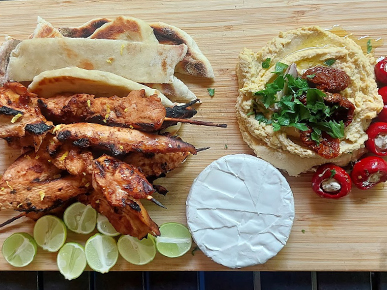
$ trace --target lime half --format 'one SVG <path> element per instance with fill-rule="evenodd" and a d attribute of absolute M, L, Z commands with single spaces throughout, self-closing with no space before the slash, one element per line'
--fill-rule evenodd
<path fill-rule="evenodd" d="M 52 252 L 56 252 L 62 247 L 65 242 L 67 235 L 67 230 L 65 225 L 63 221 L 57 217 L 51 215 L 47 215 L 38 219 L 35 224 L 33 232 L 34 238 L 37 244 L 45 250 Z"/>
<path fill-rule="evenodd" d="M 80 244 L 74 243 L 66 243 L 59 251 L 57 257 L 57 262 L 58 268 L 60 272 L 67 280 L 71 280 L 76 278 L 80 276 L 83 272 L 87 264 L 86 257 L 84 249 Z"/>
<path fill-rule="evenodd" d="M 98 233 L 88 239 L 85 246 L 85 252 L 88 265 L 94 270 L 101 273 L 106 273 L 116 264 L 118 257 L 118 251 L 116 242 L 114 238 L 104 235 Z"/>
<path fill-rule="evenodd" d="M 148 263 L 153 260 L 156 254 L 156 249 L 155 242 L 153 236 L 149 235 L 148 234 L 148 238 L 144 238 L 140 241 L 138 238 L 127 235 L 122 235 L 119 239 L 117 244 L 119 252 L 124 259 L 129 262 L 136 265 L 143 265 Z"/>
<path fill-rule="evenodd" d="M 15 267 L 22 267 L 26 266 L 32 262 L 36 254 L 37 250 L 37 245 L 35 241 L 32 236 L 26 233 L 14 233 L 5 240 L 2 247 L 2 252 L 3 256 L 8 263 Z"/>
<path fill-rule="evenodd" d="M 173 258 L 174 257 L 178 257 L 183 255 L 190 250 L 192 244 L 192 240 L 191 235 L 187 227 L 179 223 L 170 222 L 172 223 L 166 223 L 160 226 L 160 235 L 156 239 L 156 245 L 157 249 L 162 255 Z"/>
<path fill-rule="evenodd" d="M 115 230 L 115 229 L 109 221 L 104 215 L 98 213 L 97 222 L 97 230 L 101 233 L 108 236 L 116 236 L 120 234 L 120 233 Z"/>
<path fill-rule="evenodd" d="M 97 216 L 97 212 L 89 205 L 85 205 L 79 202 L 76 202 L 68 207 L 64 212 L 63 219 L 68 229 L 74 232 L 82 234 L 89 234 L 95 229 Z"/>

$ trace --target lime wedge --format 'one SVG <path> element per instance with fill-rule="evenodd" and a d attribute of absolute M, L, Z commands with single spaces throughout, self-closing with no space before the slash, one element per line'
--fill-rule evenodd
<path fill-rule="evenodd" d="M 160 226 L 160 235 L 156 239 L 156 245 L 157 249 L 162 255 L 173 258 L 174 257 L 178 257 L 183 255 L 191 249 L 192 241 L 191 235 L 186 226 L 178 223 L 170 222 L 172 223 L 166 223 Z"/>
<path fill-rule="evenodd" d="M 59 251 L 57 257 L 57 262 L 58 268 L 60 272 L 67 280 L 71 280 L 79 277 L 83 272 L 87 264 L 86 257 L 84 249 L 80 244 L 74 243 L 66 243 Z"/>
<path fill-rule="evenodd" d="M 115 230 L 115 229 L 109 221 L 104 215 L 98 213 L 97 222 L 97 230 L 101 233 L 108 236 L 116 236 L 120 234 L 120 233 Z"/>
<path fill-rule="evenodd" d="M 56 252 L 62 247 L 65 242 L 67 235 L 67 230 L 65 225 L 63 221 L 57 217 L 51 215 L 47 215 L 38 219 L 34 226 L 33 235 L 35 240 L 37 244 L 45 250 L 52 252 Z"/>
<path fill-rule="evenodd" d="M 22 267 L 26 266 L 32 262 L 36 254 L 37 250 L 37 245 L 35 241 L 32 236 L 26 233 L 14 233 L 5 240 L 2 247 L 2 252 L 3 256 L 8 263 L 15 267 Z"/>
<path fill-rule="evenodd" d="M 87 261 L 89 266 L 94 270 L 101 273 L 106 273 L 114 266 L 117 261 L 118 257 L 118 251 L 116 242 L 113 237 L 111 237 L 97 233 L 93 236 L 88 239 L 85 246 L 85 252 Z"/>
<path fill-rule="evenodd" d="M 74 232 L 82 234 L 88 234 L 92 232 L 95 228 L 97 216 L 97 212 L 89 205 L 85 205 L 79 202 L 76 202 L 67 208 L 64 213 L 63 219 L 68 229 Z"/>
<path fill-rule="evenodd" d="M 153 260 L 156 254 L 156 249 L 155 242 L 153 236 L 149 235 L 148 234 L 148 238 L 144 238 L 140 241 L 138 238 L 127 235 L 122 235 L 119 239 L 117 244 L 119 252 L 124 259 L 129 262 L 136 265 L 143 265 L 148 263 Z"/>

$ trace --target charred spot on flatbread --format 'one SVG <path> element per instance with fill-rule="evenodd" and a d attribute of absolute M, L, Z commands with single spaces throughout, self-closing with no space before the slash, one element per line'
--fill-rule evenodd
<path fill-rule="evenodd" d="M 165 23 L 159 22 L 157 23 L 151 23 L 150 25 L 153 29 L 155 35 L 160 44 L 175 45 L 186 44 L 188 48 L 187 53 L 183 59 L 183 60 L 178 63 L 175 69 L 179 73 L 202 77 L 210 78 L 214 78 L 214 73 L 212 68 L 208 60 L 200 50 L 196 43 L 189 34 L 178 28 L 174 26 Z"/>
<path fill-rule="evenodd" d="M 60 33 L 64 36 L 66 37 L 75 38 L 86 38 L 92 35 L 95 31 L 96 30 L 105 24 L 110 22 L 112 20 L 110 20 L 106 18 L 101 18 L 97 19 L 94 19 L 78 27 L 65 27 L 59 28 Z"/>
<path fill-rule="evenodd" d="M 111 39 L 116 40 L 118 39 L 132 41 L 137 41 L 154 43 L 158 42 L 155 36 L 151 27 L 144 21 L 136 18 L 130 17 L 123 17 L 121 16 L 114 19 L 113 21 L 106 23 L 99 28 L 94 31 L 90 38 L 95 39 Z"/>
<path fill-rule="evenodd" d="M 60 32 L 59 30 L 55 28 L 52 24 L 46 21 L 42 18 L 38 16 L 38 23 L 33 33 L 29 38 L 60 38 L 64 37 Z"/>

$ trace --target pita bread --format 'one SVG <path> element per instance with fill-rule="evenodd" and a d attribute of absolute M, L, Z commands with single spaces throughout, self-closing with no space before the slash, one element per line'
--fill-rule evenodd
<path fill-rule="evenodd" d="M 169 83 L 173 81 L 174 69 L 177 63 L 182 60 L 187 51 L 186 45 L 176 45 L 146 44 L 138 42 L 131 42 L 120 40 L 90 39 L 54 38 L 37 38 L 23 41 L 12 51 L 8 66 L 8 79 L 16 81 L 31 81 L 35 76 L 44 71 L 74 66 L 90 70 L 100 70 L 114 73 L 131 80 L 142 83 Z"/>
<path fill-rule="evenodd" d="M 176 68 L 176 72 L 195 76 L 199 77 L 214 78 L 214 73 L 210 63 L 208 60 L 200 50 L 196 43 L 192 38 L 192 37 L 182 30 L 174 26 L 161 22 L 151 23 L 150 26 L 154 29 L 154 33 L 160 44 L 175 45 L 186 44 L 188 48 L 187 53 L 182 61 L 177 64 Z"/>
<path fill-rule="evenodd" d="M 4 84 L 7 80 L 6 75 L 7 68 L 9 60 L 10 54 L 21 41 L 11 38 L 5 41 L 0 47 L 0 86 Z"/>
<path fill-rule="evenodd" d="M 174 102 L 182 101 L 184 102 L 191 101 L 197 99 L 196 95 L 185 85 L 182 81 L 175 77 L 173 77 L 172 83 L 165 83 L 161 84 L 153 83 L 145 83 L 144 85 L 155 89 L 158 90 L 171 100 Z"/>
<path fill-rule="evenodd" d="M 46 21 L 42 18 L 38 16 L 38 24 L 30 38 L 63 38 L 64 36 L 60 33 L 58 29 L 57 29 L 50 23 Z"/>
<path fill-rule="evenodd" d="M 110 23 L 108 22 L 112 21 L 106 18 L 100 18 L 96 19 L 93 19 L 78 27 L 63 27 L 58 29 L 60 32 L 64 37 L 75 38 L 87 38 L 91 36 L 95 31 L 97 29 L 102 26 L 106 23 Z"/>
<path fill-rule="evenodd" d="M 75 67 L 70 68 L 64 68 L 56 70 L 46 71 L 36 76 L 28 87 L 29 91 L 34 93 L 43 98 L 48 98 L 60 94 L 71 93 L 71 94 L 80 92 L 94 95 L 97 97 L 109 97 L 115 95 L 119 97 L 126 97 L 130 91 L 144 89 L 146 96 L 150 96 L 156 94 L 161 100 L 164 106 L 171 106 L 174 104 L 161 93 L 156 90 L 129 80 L 111 73 L 94 70 L 86 70 Z"/>
<path fill-rule="evenodd" d="M 137 41 L 147 43 L 159 43 L 155 36 L 151 27 L 144 21 L 136 18 L 130 17 L 123 17 L 121 16 L 116 18 L 112 21 L 105 24 L 99 28 L 95 30 L 93 34 L 89 37 L 92 39 L 111 39 L 118 40 L 116 39 L 131 41 Z"/>

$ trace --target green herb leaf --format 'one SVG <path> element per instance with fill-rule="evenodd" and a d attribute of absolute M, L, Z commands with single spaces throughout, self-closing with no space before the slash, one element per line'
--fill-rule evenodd
<path fill-rule="evenodd" d="M 271 58 L 266 58 L 265 61 L 262 62 L 262 68 L 267 69 L 270 67 Z"/>
<path fill-rule="evenodd" d="M 304 235 L 306 231 L 303 229 L 301 231 Z"/>
<path fill-rule="evenodd" d="M 275 66 L 275 73 L 282 73 L 286 68 L 287 70 L 288 65 L 285 64 L 280 62 L 277 62 Z"/>
<path fill-rule="evenodd" d="M 371 39 L 370 38 L 367 42 L 367 53 L 371 53 L 372 49 Z"/>
<path fill-rule="evenodd" d="M 331 66 L 336 62 L 336 59 L 327 59 L 324 63 L 326 64 L 324 65 Z"/>
<path fill-rule="evenodd" d="M 335 176 L 336 172 L 336 170 L 335 169 L 331 169 L 330 171 L 331 173 L 330 178 L 333 178 Z"/>
<path fill-rule="evenodd" d="M 215 94 L 215 89 L 213 88 L 208 88 L 207 90 L 210 97 L 213 97 Z"/>
<path fill-rule="evenodd" d="M 306 124 L 302 123 L 292 123 L 288 126 L 296 127 L 295 128 L 301 131 L 307 131 L 309 128 Z"/>
<path fill-rule="evenodd" d="M 313 74 L 305 76 L 310 79 L 314 78 L 316 75 L 317 74 Z"/>
<path fill-rule="evenodd" d="M 224 146 L 225 149 L 228 149 L 228 145 L 226 143 Z"/>

